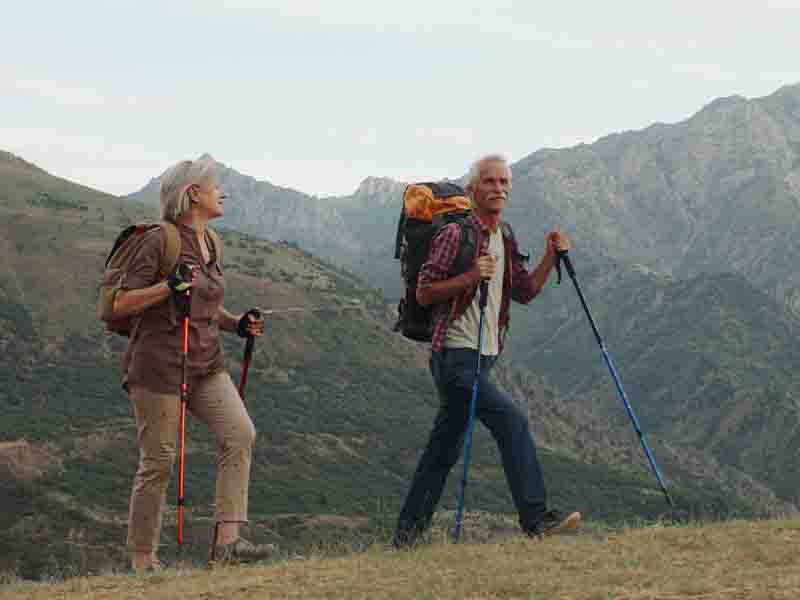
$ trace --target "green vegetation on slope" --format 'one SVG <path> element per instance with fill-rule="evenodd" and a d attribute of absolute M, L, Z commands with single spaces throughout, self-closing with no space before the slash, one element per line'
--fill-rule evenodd
<path fill-rule="evenodd" d="M 105 334 L 94 313 L 96 286 L 105 254 L 121 226 L 153 218 L 152 210 L 55 179 L 16 159 L 5 157 L 0 163 L 0 322 L 0 413 L 3 425 L 0 440 L 4 517 L 0 538 L 0 568 L 17 567 L 27 577 L 43 573 L 51 559 L 81 570 L 121 561 L 129 488 L 137 460 L 132 412 L 119 385 L 119 360 L 125 341 Z M 319 261 L 297 248 L 224 232 L 230 308 L 308 306 L 330 306 L 331 312 L 270 318 L 267 336 L 259 342 L 248 386 L 248 405 L 259 431 L 254 464 L 251 497 L 255 537 L 271 537 L 270 524 L 283 513 L 362 515 L 382 531 L 395 515 L 433 418 L 436 403 L 425 365 L 425 352 L 388 330 L 381 296 L 347 273 Z M 584 465 L 555 447 L 541 454 L 556 502 L 602 519 L 655 518 L 663 513 L 663 501 L 637 468 Z M 211 509 L 214 444 L 207 432 L 194 423 L 190 426 L 187 487 L 193 525 L 187 556 L 204 557 Z M 491 438 L 483 431 L 478 437 L 469 506 L 508 513 L 512 508 Z M 746 503 L 723 501 L 723 492 L 715 486 L 692 482 L 674 492 L 686 511 L 701 514 L 748 510 Z M 233 377 L 238 378 L 242 341 L 227 335 L 224 345 Z M 453 505 L 456 469 L 444 500 L 445 507 Z M 18 454 L 13 444 L 23 439 L 30 443 L 30 452 Z M 163 542 L 174 539 L 169 520 Z M 314 540 L 315 534 L 297 536 Z"/>

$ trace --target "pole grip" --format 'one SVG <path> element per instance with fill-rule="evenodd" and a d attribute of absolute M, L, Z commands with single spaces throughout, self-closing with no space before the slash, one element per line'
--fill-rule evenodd
<path fill-rule="evenodd" d="M 252 357 L 254 346 L 255 338 L 252 336 L 248 336 L 246 340 L 245 348 L 244 353 L 244 360 L 249 361 Z M 260 310 L 257 307 L 248 311 L 250 315 L 251 313 L 255 319 L 260 319 L 262 315 Z"/>
<path fill-rule="evenodd" d="M 569 276 L 574 279 L 576 274 L 568 253 L 568 251 L 557 251 L 557 263 L 563 263 L 566 269 Z"/>
<path fill-rule="evenodd" d="M 479 307 L 484 309 L 487 305 L 488 299 L 488 290 L 489 280 L 482 280 L 480 284 L 480 288 Z"/>

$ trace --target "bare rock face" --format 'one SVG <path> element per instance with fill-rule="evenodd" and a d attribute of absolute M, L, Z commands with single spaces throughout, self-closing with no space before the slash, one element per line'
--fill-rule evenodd
<path fill-rule="evenodd" d="M 229 198 L 226 204 L 226 213 L 220 222 L 223 226 L 275 241 L 290 241 L 313 253 L 330 257 L 339 262 L 366 250 L 358 235 L 358 230 L 348 226 L 340 212 L 343 202 L 329 202 L 292 189 L 279 187 L 240 173 L 217 161 L 217 174 L 221 185 Z M 149 204 L 158 205 L 160 177 L 152 180 L 141 190 L 127 197 Z M 390 186 L 389 181 L 371 177 L 366 183 L 368 192 L 359 187 L 359 198 L 381 193 Z M 210 155 L 204 154 L 201 158 L 213 160 Z"/>
<path fill-rule="evenodd" d="M 384 206 L 400 198 L 407 184 L 383 177 L 366 177 L 362 182 L 352 196 L 341 199 L 343 204 L 348 201 L 352 204 L 360 203 L 364 208 L 379 206 Z"/>
<path fill-rule="evenodd" d="M 539 150 L 513 165 L 514 187 L 506 214 L 523 246 L 539 251 L 545 232 L 554 227 L 564 227 L 574 239 L 576 252 L 606 255 L 627 264 L 637 263 L 677 276 L 732 271 L 755 280 L 796 311 L 798 303 L 800 244 L 793 223 L 800 205 L 800 85 L 784 87 L 768 97 L 749 100 L 736 96 L 715 100 L 685 121 L 674 124 L 656 124 L 641 131 L 609 135 L 592 144 L 559 150 Z M 231 197 L 224 225 L 274 240 L 287 240 L 348 266 L 378 285 L 387 282 L 386 271 L 395 267 L 389 260 L 404 183 L 381 177 L 367 177 L 351 196 L 318 198 L 256 180 L 220 164 L 220 179 Z M 130 197 L 157 203 L 158 179 Z"/>
<path fill-rule="evenodd" d="M 749 100 L 736 96 L 715 100 L 685 121 L 674 124 L 655 124 L 643 130 L 610 135 L 593 143 L 560 150 L 541 149 L 512 165 L 514 185 L 506 213 L 522 246 L 539 256 L 546 231 L 559 226 L 572 236 L 576 256 L 606 256 L 626 265 L 638 264 L 679 278 L 730 271 L 749 279 L 781 301 L 795 314 L 800 314 L 800 235 L 796 226 L 800 199 L 800 85 L 788 86 L 767 97 Z M 395 267 L 390 258 L 403 184 L 368 177 L 352 197 L 336 199 L 335 204 L 345 217 L 345 226 L 357 233 L 364 247 L 358 260 L 345 263 L 393 296 L 399 288 L 386 274 Z"/>
<path fill-rule="evenodd" d="M 794 266 L 800 247 L 795 229 L 800 198 L 800 86 L 787 86 L 769 97 L 751 100 L 736 97 L 717 99 L 686 121 L 672 125 L 656 124 L 642 131 L 616 134 L 577 148 L 539 151 L 513 165 L 515 187 L 508 214 L 521 237 L 540 238 L 547 229 L 559 225 L 571 232 L 578 250 L 588 253 L 601 252 L 622 261 L 641 263 L 679 277 L 707 272 L 731 271 L 747 276 L 794 305 L 795 289 L 800 283 Z"/>
<path fill-rule="evenodd" d="M 800 84 L 782 88 L 770 96 L 751 100 L 736 96 L 715 100 L 685 121 L 674 124 L 656 124 L 643 130 L 610 135 L 593 143 L 560 150 L 542 149 L 513 164 L 514 187 L 505 216 L 511 221 L 522 246 L 539 254 L 545 232 L 557 226 L 566 229 L 573 239 L 576 254 L 608 256 L 624 264 L 637 264 L 678 277 L 734 271 L 764 288 L 796 314 L 800 314 L 800 235 L 794 225 L 800 204 Z M 351 196 L 318 198 L 256 180 L 220 164 L 221 181 L 231 197 L 224 225 L 274 240 L 288 240 L 350 268 L 394 297 L 400 288 L 391 252 L 405 183 L 368 176 Z M 133 197 L 156 203 L 158 180 L 154 180 Z"/>

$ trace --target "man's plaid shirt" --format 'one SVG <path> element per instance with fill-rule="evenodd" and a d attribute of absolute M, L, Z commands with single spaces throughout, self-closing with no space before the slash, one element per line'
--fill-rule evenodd
<path fill-rule="evenodd" d="M 518 248 L 508 225 L 503 224 L 503 234 L 505 265 L 502 297 L 499 317 L 498 330 L 502 332 L 507 328 L 510 320 L 510 300 L 525 304 L 531 301 L 537 292 L 533 279 L 533 273 L 526 269 L 519 254 Z M 432 240 L 427 261 L 423 265 L 418 276 L 418 289 L 459 274 L 450 273 L 459 250 L 461 238 L 461 226 L 457 223 L 450 223 L 442 228 Z M 459 318 L 474 299 L 478 285 L 448 301 L 433 306 L 433 316 L 434 326 L 432 340 L 432 352 L 439 352 L 443 349 L 447 330 L 450 323 Z M 487 255 L 490 231 L 473 213 L 466 222 L 475 228 L 477 235 L 478 256 Z"/>

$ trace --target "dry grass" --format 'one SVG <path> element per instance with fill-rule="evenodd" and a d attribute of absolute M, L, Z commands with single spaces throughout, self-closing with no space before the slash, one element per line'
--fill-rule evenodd
<path fill-rule="evenodd" d="M 599 531 L 538 541 L 515 536 L 496 543 L 454 545 L 440 542 L 413 552 L 391 552 L 381 548 L 340 558 L 309 557 L 262 566 L 208 570 L 169 570 L 162 574 L 143 576 L 105 576 L 72 579 L 55 585 L 10 583 L 0 597 L 55 600 L 60 598 L 135 599 L 202 598 L 206 599 L 339 598 L 417 599 L 422 598 L 560 598 L 578 600 L 631 600 L 800 598 L 800 560 L 797 549 L 800 538 L 800 520 L 785 520 L 635 529 L 619 532 Z"/>
<path fill-rule="evenodd" d="M 22 440 L 0 442 L 0 473 L 4 469 L 14 478 L 21 481 L 33 481 L 53 470 L 62 468 L 62 460 L 54 449 L 47 444 L 35 444 Z"/>

